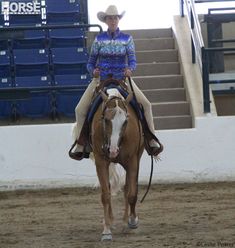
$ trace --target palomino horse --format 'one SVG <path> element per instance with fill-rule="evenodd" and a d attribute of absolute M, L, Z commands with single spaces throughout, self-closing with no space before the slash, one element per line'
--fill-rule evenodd
<path fill-rule="evenodd" d="M 103 102 L 94 115 L 91 127 L 91 138 L 97 174 L 98 176 L 101 188 L 101 199 L 104 210 L 104 228 L 101 240 L 112 240 L 111 226 L 113 221 L 113 216 L 111 202 L 111 194 L 109 172 L 109 167 L 110 163 L 118 163 L 126 170 L 126 179 L 124 189 L 125 205 L 125 209 L 123 218 L 130 228 L 138 228 L 138 217 L 135 209 L 137 200 L 139 163 L 144 147 L 144 143 L 141 126 L 135 112 L 129 102 L 133 95 L 129 94 L 126 100 L 121 96 L 117 89 L 110 89 L 108 95 L 101 91 Z"/>

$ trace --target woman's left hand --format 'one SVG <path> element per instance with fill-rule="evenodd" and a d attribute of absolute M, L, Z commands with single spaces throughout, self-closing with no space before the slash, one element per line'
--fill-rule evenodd
<path fill-rule="evenodd" d="M 124 76 L 127 77 L 131 77 L 132 75 L 132 71 L 130 69 L 126 68 L 124 72 Z"/>

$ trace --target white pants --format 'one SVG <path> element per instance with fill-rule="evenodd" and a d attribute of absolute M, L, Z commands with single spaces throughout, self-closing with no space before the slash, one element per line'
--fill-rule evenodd
<path fill-rule="evenodd" d="M 99 82 L 99 79 L 95 78 L 94 78 L 88 86 L 75 109 L 76 123 L 75 130 L 77 127 L 77 130 L 73 132 L 76 133 L 77 138 L 79 138 L 88 110 L 94 93 L 96 87 Z M 155 131 L 153 119 L 151 103 L 149 101 L 131 78 L 132 82 L 133 90 L 134 90 L 137 100 L 143 106 L 146 120 L 148 124 L 150 130 L 154 135 Z M 127 82 L 128 87 L 131 92 L 130 86 L 128 81 Z"/>

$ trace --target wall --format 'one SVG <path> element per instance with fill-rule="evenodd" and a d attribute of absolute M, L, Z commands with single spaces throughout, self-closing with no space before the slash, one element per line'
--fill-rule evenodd
<path fill-rule="evenodd" d="M 13 126 L 0 127 L 0 166 L 1 170 L 0 177 L 0 190 L 20 188 L 76 186 L 89 186 L 94 185 L 97 181 L 95 169 L 93 164 L 90 160 L 74 161 L 69 158 L 67 153 L 72 141 L 71 138 L 71 124 L 59 124 L 55 125 Z M 153 181 L 159 183 L 188 182 L 235 180 L 235 155 L 234 151 L 235 135 L 235 117 L 209 117 L 196 117 L 196 128 L 192 129 L 178 130 L 164 130 L 158 132 L 158 136 L 165 146 L 165 150 L 161 157 L 163 160 L 155 164 L 154 169 Z M 150 159 L 145 153 L 141 159 L 140 181 L 146 183 L 149 177 L 150 167 Z"/>

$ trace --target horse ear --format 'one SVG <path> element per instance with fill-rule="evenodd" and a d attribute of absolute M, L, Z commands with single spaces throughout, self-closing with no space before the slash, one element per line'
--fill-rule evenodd
<path fill-rule="evenodd" d="M 103 100 L 103 101 L 107 101 L 108 97 L 104 92 L 105 91 L 100 90 L 100 94 Z"/>
<path fill-rule="evenodd" d="M 133 98 L 133 94 L 134 93 L 130 92 L 127 97 L 125 101 L 126 101 L 127 104 L 129 104 L 129 103 L 132 99 Z"/>

